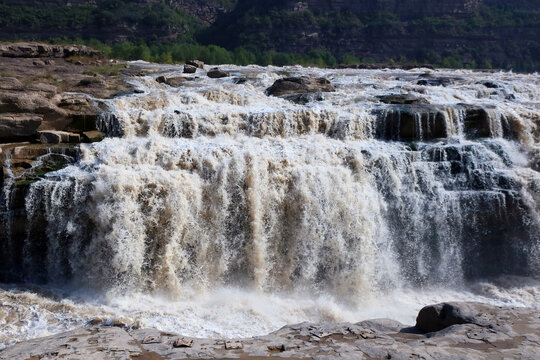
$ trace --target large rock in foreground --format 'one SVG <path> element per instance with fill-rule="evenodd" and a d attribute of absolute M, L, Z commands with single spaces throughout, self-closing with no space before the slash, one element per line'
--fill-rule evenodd
<path fill-rule="evenodd" d="M 337 324 L 329 323 L 316 324 L 304 323 L 285 327 L 269 335 L 245 339 L 197 339 L 152 329 L 140 329 L 113 321 L 114 326 L 101 325 L 99 320 L 90 322 L 87 326 L 61 334 L 20 343 L 0 352 L 0 359 L 59 358 L 80 359 L 126 359 L 130 358 L 153 359 L 204 359 L 227 358 L 251 359 L 274 358 L 297 359 L 463 359 L 540 359 L 540 311 L 526 308 L 504 308 L 474 303 L 446 303 L 426 307 L 420 312 L 417 327 L 408 327 L 395 321 L 384 319 L 365 321 L 356 324 L 346 323 Z M 424 333 L 436 329 L 440 331 Z"/>

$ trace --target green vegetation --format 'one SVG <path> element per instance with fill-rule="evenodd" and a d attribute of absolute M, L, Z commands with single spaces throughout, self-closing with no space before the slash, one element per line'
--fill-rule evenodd
<path fill-rule="evenodd" d="M 230 63 L 237 64 L 329 66 L 371 63 L 428 63 L 438 67 L 499 68 L 532 71 L 540 70 L 540 43 L 537 37 L 540 26 L 540 9 L 534 7 L 531 0 L 518 0 L 527 5 L 517 5 L 513 1 L 502 7 L 500 0 L 490 0 L 473 16 L 449 16 L 402 19 L 394 13 L 382 12 L 361 15 L 348 11 L 290 11 L 281 0 L 200 0 L 206 3 L 217 3 L 233 12 L 221 17 L 213 26 L 207 27 L 198 19 L 173 6 L 171 1 L 136 2 L 125 0 L 102 0 L 83 4 L 58 5 L 41 8 L 17 5 L 0 4 L 0 30 L 28 39 L 64 43 L 77 42 L 98 48 L 111 58 L 169 63 L 179 63 L 195 58 L 210 64 Z M 406 46 L 409 41 L 415 46 Z M 446 43 L 452 46 L 440 46 Z"/>
<path fill-rule="evenodd" d="M 40 8 L 25 6 L 0 4 L 0 27 L 11 28 L 24 28 L 30 30 L 50 29 L 50 31 L 60 33 L 73 32 L 82 34 L 84 29 L 105 29 L 120 24 L 138 28 L 137 36 L 141 36 L 148 41 L 158 41 L 159 37 L 167 35 L 172 28 L 177 30 L 177 41 L 191 41 L 196 31 L 200 30 L 201 25 L 181 9 L 174 9 L 164 1 L 142 5 L 134 2 L 119 0 L 103 0 L 96 4 L 74 4 L 61 6 Z"/>

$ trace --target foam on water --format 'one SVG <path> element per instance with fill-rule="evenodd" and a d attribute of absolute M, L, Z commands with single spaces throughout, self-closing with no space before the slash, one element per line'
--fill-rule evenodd
<path fill-rule="evenodd" d="M 234 78 L 210 79 L 195 73 L 181 88 L 171 88 L 149 76 L 130 80 L 142 93 L 102 101 L 109 111 L 99 123 L 112 137 L 95 144 L 81 145 L 80 161 L 31 185 L 25 202 L 29 225 L 26 240 L 12 246 L 22 257 L 14 270 L 27 284 L 46 283 L 41 286 L 4 286 L 0 291 L 0 344 L 4 344 L 69 329 L 96 317 L 154 327 L 191 336 L 232 337 L 261 335 L 291 323 L 306 321 L 358 321 L 386 316 L 411 325 L 421 306 L 441 301 L 464 300 L 516 306 L 539 306 L 540 246 L 540 166 L 535 159 L 540 157 L 540 80 L 536 74 L 482 73 L 468 71 L 384 71 L 228 66 Z M 336 85 L 336 91 L 304 105 L 265 95 L 265 89 L 283 75 L 326 76 Z M 383 104 L 378 96 L 400 93 L 423 97 L 429 104 L 411 108 Z M 448 86 L 423 86 L 416 83 L 429 72 L 431 78 L 452 78 Z M 403 133 L 407 119 L 412 110 L 412 132 Z M 471 121 L 467 116 L 472 104 L 479 115 Z M 481 85 L 486 79 L 498 83 L 495 89 Z M 473 120 L 483 116 L 489 121 L 480 127 Z M 167 75 L 179 75 L 179 69 L 172 67 Z M 381 122 L 396 129 L 381 131 Z"/>

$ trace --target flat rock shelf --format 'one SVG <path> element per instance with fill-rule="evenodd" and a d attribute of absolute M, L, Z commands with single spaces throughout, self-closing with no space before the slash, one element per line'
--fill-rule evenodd
<path fill-rule="evenodd" d="M 23 342 L 0 352 L 0 359 L 134 359 L 259 359 L 270 358 L 293 359 L 515 359 L 538 359 L 540 355 L 540 312 L 532 309 L 490 306 L 478 303 L 446 303 L 426 307 L 419 313 L 416 326 L 407 326 L 393 320 L 385 319 L 370 320 L 357 323 L 304 323 L 286 326 L 277 331 L 265 336 L 242 339 L 201 339 L 184 337 L 178 334 L 151 329 L 139 329 L 133 324 L 129 325 L 111 322 L 107 324 L 94 321 L 83 327 L 57 335 Z M 437 331 L 429 332 L 431 326 L 439 327 Z"/>

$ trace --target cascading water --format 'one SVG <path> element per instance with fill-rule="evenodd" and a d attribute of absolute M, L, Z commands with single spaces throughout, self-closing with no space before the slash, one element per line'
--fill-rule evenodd
<path fill-rule="evenodd" d="M 539 151 L 540 88 L 538 75 L 435 72 L 431 75 L 456 78 L 449 87 L 416 85 L 420 71 L 373 71 L 290 68 L 230 67 L 235 77 L 217 80 L 195 75 L 180 88 L 172 88 L 146 76 L 132 80 L 139 93 L 104 101 L 109 111 L 97 124 L 111 136 L 99 144 L 81 145 L 79 161 L 31 185 L 25 200 L 29 227 L 25 240 L 9 246 L 22 257 L 1 270 L 17 274 L 26 283 L 43 284 L 37 296 L 27 289 L 7 285 L 0 294 L 4 302 L 0 311 L 3 343 L 76 325 L 94 316 L 125 317 L 153 326 L 197 336 L 248 336 L 272 331 L 287 323 L 309 320 L 359 321 L 366 318 L 385 316 L 411 323 L 417 309 L 432 301 L 470 299 L 535 307 L 540 299 L 540 222 L 540 174 L 533 158 Z M 284 73 L 314 77 L 325 76 L 336 85 L 336 92 L 324 94 L 321 100 L 302 105 L 267 95 L 263 91 Z M 429 104 L 382 104 L 377 96 L 407 92 L 426 99 Z M 14 313 L 31 307 L 34 302 L 34 320 L 9 320 Z M 499 81 L 501 89 L 488 89 L 478 82 L 487 77 Z"/>

